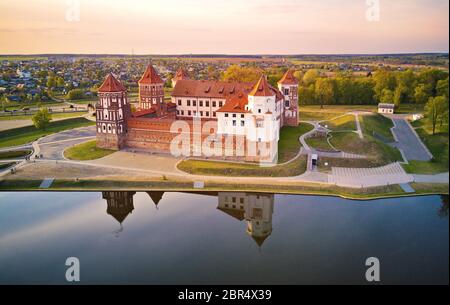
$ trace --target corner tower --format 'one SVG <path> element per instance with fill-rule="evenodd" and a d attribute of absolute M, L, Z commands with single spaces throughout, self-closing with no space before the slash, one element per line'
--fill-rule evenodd
<path fill-rule="evenodd" d="M 98 91 L 98 95 L 99 99 L 96 106 L 97 146 L 101 148 L 120 150 L 125 145 L 125 141 L 127 130 L 127 120 L 131 115 L 131 108 L 128 99 L 126 89 L 110 72 Z"/>
<path fill-rule="evenodd" d="M 188 80 L 189 78 L 189 77 L 186 71 L 181 67 L 180 67 L 173 78 L 172 79 L 172 87 L 174 88 L 179 80 Z"/>
<path fill-rule="evenodd" d="M 164 83 L 154 68 L 150 63 L 146 69 L 146 70 L 141 78 L 138 83 L 139 87 L 139 109 L 154 109 L 158 117 L 164 116 L 167 112 L 167 108 L 164 102 Z"/>
<path fill-rule="evenodd" d="M 290 126 L 298 126 L 298 81 L 294 75 L 294 71 L 290 69 L 286 72 L 278 83 L 278 88 L 282 93 L 284 97 L 284 124 Z"/>

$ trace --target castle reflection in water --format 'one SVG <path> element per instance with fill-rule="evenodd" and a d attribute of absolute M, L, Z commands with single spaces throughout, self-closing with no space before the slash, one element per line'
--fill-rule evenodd
<path fill-rule="evenodd" d="M 239 221 L 245 220 L 247 224 L 246 232 L 254 239 L 258 246 L 262 246 L 265 240 L 269 237 L 272 232 L 272 216 L 274 208 L 274 194 L 245 193 L 235 192 L 220 192 L 216 193 L 204 193 L 204 195 L 215 196 L 218 198 L 218 209 L 223 212 Z M 107 213 L 115 218 L 120 224 L 122 229 L 122 224 L 128 215 L 134 210 L 133 199 L 135 192 L 112 191 L 102 192 L 102 196 L 107 202 Z M 155 191 L 151 192 L 147 192 L 150 198 L 157 207 L 163 197 L 164 192 Z"/>

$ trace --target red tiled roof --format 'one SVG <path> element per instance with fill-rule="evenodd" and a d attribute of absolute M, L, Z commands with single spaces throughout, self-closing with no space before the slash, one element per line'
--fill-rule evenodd
<path fill-rule="evenodd" d="M 180 67 L 176 73 L 176 76 L 175 74 L 174 79 L 178 81 L 179 80 L 185 80 L 189 79 L 189 75 L 187 73 L 184 69 Z"/>
<path fill-rule="evenodd" d="M 240 95 L 233 97 L 226 101 L 225 105 L 216 111 L 217 112 L 224 112 L 241 113 L 245 113 L 250 112 L 245 109 L 245 107 L 248 103 L 248 100 L 247 95 L 241 94 Z"/>
<path fill-rule="evenodd" d="M 207 98 L 216 98 L 225 99 L 236 96 L 240 94 L 247 95 L 251 90 L 254 84 L 250 83 L 228 82 L 223 81 L 201 80 L 179 80 L 176 84 L 172 93 L 172 96 L 177 97 L 184 97 Z"/>
<path fill-rule="evenodd" d="M 149 109 L 145 109 L 139 110 L 133 113 L 134 118 L 135 117 L 139 117 L 144 116 L 150 114 L 152 114 L 156 112 L 153 108 Z"/>
<path fill-rule="evenodd" d="M 126 91 L 126 88 L 111 74 L 113 73 L 109 73 L 105 80 L 98 90 L 98 92 L 121 92 Z"/>
<path fill-rule="evenodd" d="M 149 64 L 146 69 L 146 70 L 141 78 L 138 83 L 141 84 L 160 84 L 164 83 L 154 68 L 151 64 Z"/>
<path fill-rule="evenodd" d="M 266 78 L 263 74 L 257 83 L 253 88 L 253 89 L 249 94 L 249 95 L 254 96 L 272 96 L 276 95 L 276 94 L 268 83 Z"/>
<path fill-rule="evenodd" d="M 298 85 L 298 81 L 296 77 L 294 75 L 294 71 L 290 69 L 289 69 L 278 82 L 278 84 L 293 85 Z"/>

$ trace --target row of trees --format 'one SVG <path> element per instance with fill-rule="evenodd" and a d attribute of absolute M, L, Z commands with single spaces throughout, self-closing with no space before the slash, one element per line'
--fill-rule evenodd
<path fill-rule="evenodd" d="M 301 79 L 299 90 L 299 100 L 301 104 L 364 104 L 393 103 L 397 105 L 413 103 L 424 104 L 428 101 L 430 97 L 444 96 L 448 90 L 448 72 L 437 69 L 426 69 L 419 72 L 413 72 L 412 70 L 400 71 L 378 70 L 372 75 L 370 74 L 366 77 L 356 76 L 346 73 L 339 73 L 334 76 L 328 77 L 321 75 L 318 70 L 308 70 Z"/>

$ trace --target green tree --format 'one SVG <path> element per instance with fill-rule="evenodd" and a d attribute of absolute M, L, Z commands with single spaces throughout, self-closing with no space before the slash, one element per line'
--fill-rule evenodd
<path fill-rule="evenodd" d="M 63 87 L 65 85 L 65 81 L 64 78 L 60 77 L 57 77 L 56 81 L 56 85 L 59 87 Z"/>
<path fill-rule="evenodd" d="M 436 87 L 437 95 L 440 96 L 445 96 L 447 99 L 448 101 L 449 95 L 449 78 L 447 77 L 446 79 L 438 81 Z"/>
<path fill-rule="evenodd" d="M 424 84 L 420 84 L 416 86 L 414 95 L 414 99 L 417 104 L 424 104 L 428 101 L 432 94 L 431 91 L 431 86 Z"/>
<path fill-rule="evenodd" d="M 432 134 L 434 135 L 436 131 L 436 127 L 438 122 L 439 121 L 443 122 L 448 113 L 448 103 L 445 98 L 446 97 L 440 96 L 436 97 L 430 97 L 429 100 L 425 106 L 425 111 L 427 119 L 428 119 L 432 126 Z"/>
<path fill-rule="evenodd" d="M 310 104 L 314 104 L 316 103 L 315 94 L 315 89 L 313 84 L 307 87 L 301 86 L 300 86 L 298 90 L 298 96 L 299 104 L 306 105 Z"/>
<path fill-rule="evenodd" d="M 374 86 L 375 95 L 376 99 L 381 102 L 384 90 L 390 90 L 392 93 L 395 89 L 397 84 L 397 81 L 395 76 L 391 71 L 383 70 L 378 70 L 375 74 L 373 78 L 375 82 L 375 88 Z M 392 101 L 394 99 L 391 99 L 391 103 Z"/>
<path fill-rule="evenodd" d="M 321 77 L 320 76 L 320 74 L 318 70 L 316 69 L 310 69 L 304 74 L 303 79 L 303 84 L 306 86 L 310 86 L 310 85 L 315 83 L 317 78 Z"/>
<path fill-rule="evenodd" d="M 34 126 L 38 129 L 40 129 L 45 130 L 49 124 L 52 118 L 51 119 L 51 115 L 49 112 L 47 108 L 41 108 L 33 115 L 32 119 Z"/>
<path fill-rule="evenodd" d="M 47 88 L 51 89 L 55 87 L 56 87 L 56 80 L 54 76 L 50 76 L 47 80 L 46 87 L 47 85 Z"/>
<path fill-rule="evenodd" d="M 67 95 L 67 99 L 72 100 L 76 100 L 85 98 L 84 97 L 84 91 L 81 89 L 73 89 L 69 91 Z"/>
<path fill-rule="evenodd" d="M 332 104 L 334 93 L 334 88 L 333 84 L 331 80 L 326 78 L 319 78 L 316 80 L 315 87 L 315 91 L 316 97 L 320 104 L 322 109 L 324 104 Z"/>
<path fill-rule="evenodd" d="M 238 65 L 230 65 L 227 70 L 223 73 L 222 80 L 226 81 L 245 82 L 257 82 L 261 75 L 261 71 L 256 68 L 252 67 L 242 67 Z"/>
<path fill-rule="evenodd" d="M 388 89 L 383 89 L 382 94 L 381 92 L 380 100 L 379 98 L 380 103 L 393 103 L 394 98 L 394 94 L 392 90 Z"/>

